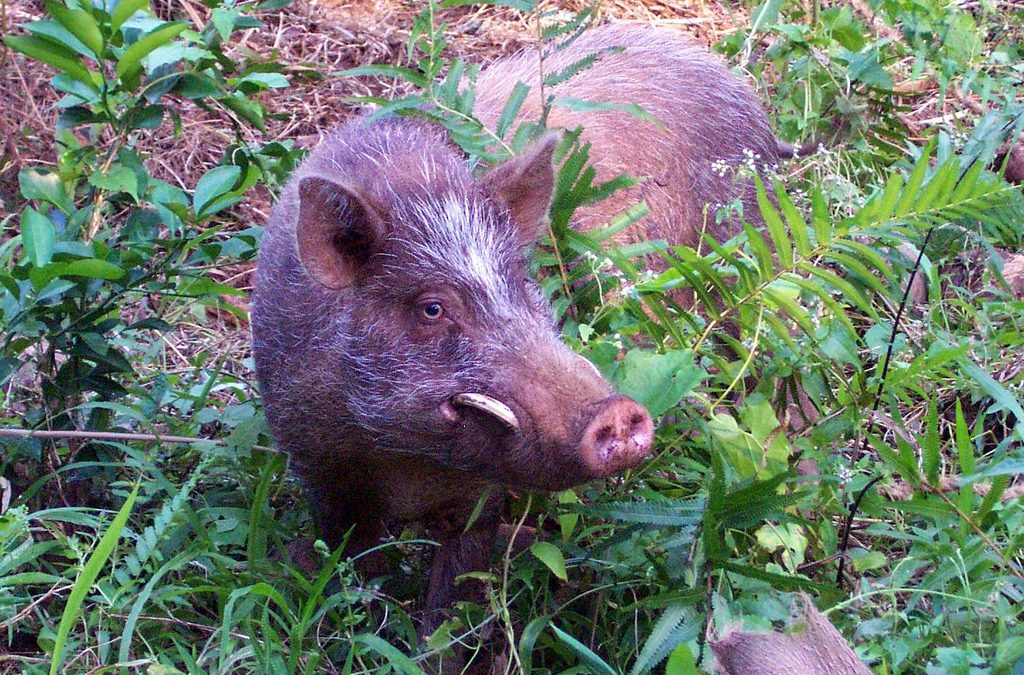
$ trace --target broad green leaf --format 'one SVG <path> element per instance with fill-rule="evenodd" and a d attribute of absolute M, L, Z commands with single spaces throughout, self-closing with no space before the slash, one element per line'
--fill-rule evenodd
<path fill-rule="evenodd" d="M 136 173 L 127 166 L 120 165 L 112 170 L 104 172 L 98 170 L 89 176 L 89 183 L 100 189 L 108 190 L 113 193 L 126 192 L 138 202 L 138 179 Z"/>
<path fill-rule="evenodd" d="M 440 7 L 455 7 L 467 5 L 491 5 L 508 7 L 524 13 L 532 12 L 536 7 L 536 0 L 443 0 L 439 4 Z"/>
<path fill-rule="evenodd" d="M 213 203 L 216 199 L 229 192 L 238 180 L 241 173 L 241 167 L 232 165 L 215 167 L 202 176 L 197 183 L 193 197 L 193 209 L 197 216 L 203 213 L 206 208 Z"/>
<path fill-rule="evenodd" d="M 21 232 L 22 244 L 29 260 L 35 267 L 43 267 L 51 261 L 56 241 L 56 230 L 51 220 L 31 207 L 27 207 L 21 216 Z"/>
<path fill-rule="evenodd" d="M 698 671 L 696 663 L 688 644 L 684 642 L 678 645 L 672 652 L 666 664 L 665 675 L 698 675 Z"/>
<path fill-rule="evenodd" d="M 287 87 L 289 83 L 287 78 L 282 73 L 250 73 L 235 82 L 236 87 L 246 84 L 251 84 L 260 89 L 267 88 L 283 88 Z"/>
<path fill-rule="evenodd" d="M 96 58 L 92 50 L 62 24 L 55 20 L 41 20 L 28 23 L 25 28 L 33 35 L 48 39 L 73 51 L 82 57 L 92 60 Z"/>
<path fill-rule="evenodd" d="M 674 406 L 706 376 L 706 372 L 695 363 L 693 352 L 689 350 L 681 350 L 660 354 L 637 349 L 628 352 L 616 371 L 614 375 L 619 391 L 644 405 L 654 418 L 662 415 Z"/>
<path fill-rule="evenodd" d="M 36 168 L 25 168 L 19 174 L 19 185 L 22 195 L 27 199 L 39 199 L 44 200 L 54 205 L 67 215 L 74 208 L 65 190 L 64 184 L 56 172 L 45 172 Z"/>
<path fill-rule="evenodd" d="M 581 512 L 587 515 L 628 522 L 659 526 L 690 527 L 700 524 L 704 511 L 704 502 L 698 499 L 686 499 L 657 502 L 618 502 L 590 505 L 580 508 Z"/>
<path fill-rule="evenodd" d="M 93 73 L 84 66 L 79 58 L 70 50 L 48 39 L 36 36 L 21 36 L 4 36 L 3 41 L 12 49 L 54 67 L 98 92 L 99 88 L 93 78 Z"/>
<path fill-rule="evenodd" d="M 791 234 L 792 240 L 798 253 L 802 256 L 806 256 L 812 251 L 808 231 L 809 227 L 800 214 L 785 190 L 781 181 L 775 181 L 774 190 L 779 207 L 784 215 Z"/>
<path fill-rule="evenodd" d="M 149 8 L 149 0 L 120 0 L 115 7 L 111 16 L 111 30 L 116 33 L 124 23 L 133 15 L 140 10 Z"/>
<path fill-rule="evenodd" d="M 104 46 L 104 41 L 98 25 L 91 14 L 82 10 L 70 9 L 55 1 L 50 0 L 45 3 L 47 12 L 84 44 L 98 60 L 102 57 Z"/>
<path fill-rule="evenodd" d="M 158 47 L 171 41 L 187 28 L 188 24 L 184 22 L 167 23 L 144 35 L 138 40 L 129 46 L 119 60 L 115 69 L 116 75 L 120 78 L 125 78 L 136 71 L 139 67 L 140 61 L 147 55 Z"/>
<path fill-rule="evenodd" d="M 229 7 L 225 7 L 221 6 L 214 9 L 212 13 L 211 20 L 217 32 L 223 41 L 228 41 L 233 30 L 237 19 L 241 11 L 241 6 Z"/>
<path fill-rule="evenodd" d="M 955 419 L 955 438 L 957 450 L 957 455 L 961 473 L 965 475 L 970 475 L 974 473 L 976 469 L 976 460 L 968 426 L 965 418 L 961 398 L 956 398 Z"/>
<path fill-rule="evenodd" d="M 125 271 L 116 265 L 107 261 L 94 258 L 87 258 L 60 264 L 60 276 L 79 276 L 109 280 L 117 280 L 124 276 Z"/>
<path fill-rule="evenodd" d="M 50 669 L 50 675 L 55 675 L 60 671 L 64 658 L 65 645 L 72 626 L 77 622 L 79 611 L 84 600 L 116 546 L 132 510 L 139 488 L 139 483 L 136 483 L 131 492 L 87 560 L 73 587 L 61 617 L 52 653 L 53 657 Z"/>
<path fill-rule="evenodd" d="M 567 580 L 567 574 L 564 556 L 561 550 L 552 543 L 544 541 L 538 541 L 530 546 L 531 553 L 547 566 L 555 576 L 564 581 Z"/>
<path fill-rule="evenodd" d="M 782 523 L 780 524 L 765 524 L 758 529 L 755 535 L 759 547 L 769 552 L 781 552 L 781 559 L 786 569 L 791 572 L 796 570 L 804 563 L 808 540 L 803 527 L 794 523 Z"/>

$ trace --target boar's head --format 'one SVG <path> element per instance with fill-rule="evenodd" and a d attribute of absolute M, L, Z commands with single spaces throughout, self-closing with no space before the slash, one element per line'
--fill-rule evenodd
<path fill-rule="evenodd" d="M 561 343 L 549 306 L 528 271 L 526 253 L 542 230 L 554 186 L 552 155 L 558 140 L 549 135 L 528 152 L 475 179 L 458 153 L 431 126 L 410 122 L 377 122 L 334 142 L 333 156 L 298 177 L 297 247 L 299 259 L 311 278 L 329 290 L 334 302 L 323 311 L 337 313 L 332 332 L 334 362 L 317 365 L 334 371 L 340 414 L 384 451 L 422 456 L 492 482 L 531 489 L 560 489 L 634 466 L 649 454 L 653 425 L 644 407 L 616 393 L 595 368 Z"/>

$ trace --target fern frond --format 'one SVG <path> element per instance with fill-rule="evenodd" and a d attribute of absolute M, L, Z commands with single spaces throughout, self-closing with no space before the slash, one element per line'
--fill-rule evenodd
<path fill-rule="evenodd" d="M 689 499 L 663 503 L 637 502 L 620 502 L 579 507 L 579 511 L 587 515 L 616 520 L 651 525 L 684 527 L 697 525 L 701 522 L 705 505 L 703 499 Z"/>
<path fill-rule="evenodd" d="M 674 605 L 665 610 L 659 618 L 643 646 L 631 670 L 629 675 L 639 675 L 650 671 L 664 660 L 676 646 L 683 642 L 695 639 L 701 623 L 695 620 L 690 609 L 681 605 Z"/>

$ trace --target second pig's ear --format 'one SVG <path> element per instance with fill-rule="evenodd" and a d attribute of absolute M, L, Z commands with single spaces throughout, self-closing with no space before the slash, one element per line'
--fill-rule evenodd
<path fill-rule="evenodd" d="M 383 220 L 366 198 L 356 189 L 320 177 L 305 177 L 299 183 L 299 210 L 296 233 L 300 261 L 310 275 L 318 282 L 328 288 L 338 290 L 349 287 L 358 280 L 370 258 L 381 249 L 385 238 L 386 230 Z"/>
<path fill-rule="evenodd" d="M 523 244 L 531 244 L 539 237 L 552 200 L 555 177 L 552 154 L 560 141 L 560 135 L 553 133 L 547 135 L 525 153 L 511 159 L 491 170 L 482 180 L 485 191 L 507 208 L 513 223 L 519 230 Z"/>

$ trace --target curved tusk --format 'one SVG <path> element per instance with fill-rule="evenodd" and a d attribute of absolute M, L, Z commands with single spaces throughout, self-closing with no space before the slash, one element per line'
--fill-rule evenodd
<path fill-rule="evenodd" d="M 469 406 L 487 413 L 496 418 L 512 430 L 517 431 L 521 428 L 515 414 L 507 405 L 492 397 L 478 393 L 459 393 L 452 398 L 452 402 L 458 405 Z"/>

